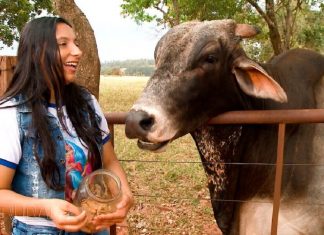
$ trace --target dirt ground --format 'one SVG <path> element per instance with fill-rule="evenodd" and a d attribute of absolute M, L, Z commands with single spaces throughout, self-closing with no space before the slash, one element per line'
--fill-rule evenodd
<path fill-rule="evenodd" d="M 140 222 L 136 224 L 132 222 L 128 223 L 127 221 L 124 222 L 116 225 L 116 229 L 117 235 L 135 235 L 140 234 L 138 235 L 151 234 L 162 234 L 161 231 L 156 231 L 150 232 L 149 229 L 145 228 L 145 223 L 140 224 Z M 185 235 L 189 234 L 214 235 L 221 235 L 221 233 L 215 223 L 210 222 L 206 222 L 203 218 L 199 218 L 195 217 L 197 218 L 191 218 L 195 220 L 195 223 L 203 225 L 202 226 L 202 231 L 192 228 L 192 231 L 190 232 L 181 231 L 181 227 L 180 229 L 174 228 L 174 233 L 170 234 L 178 234 Z M 8 229 L 8 227 L 6 231 L 5 227 L 4 218 L 3 214 L 0 213 L 0 235 L 9 235 Z M 168 212 L 173 211 L 168 207 L 163 206 L 158 209 L 165 212 Z M 130 226 L 130 223 L 135 226 L 133 227 Z M 134 214 L 138 213 L 133 211 L 132 213 Z M 171 221 L 173 221 L 169 219 L 169 224 Z M 163 233 L 163 234 L 168 234 L 170 233 Z"/>
<path fill-rule="evenodd" d="M 11 234 L 8 232 L 10 228 L 10 221 L 8 217 L 5 218 L 4 214 L 0 213 L 0 235 L 6 235 Z"/>

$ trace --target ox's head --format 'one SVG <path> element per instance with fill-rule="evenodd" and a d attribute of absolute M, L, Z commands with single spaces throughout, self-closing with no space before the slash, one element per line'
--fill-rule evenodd
<path fill-rule="evenodd" d="M 259 98 L 271 99 L 281 102 L 287 101 L 286 95 L 282 88 L 255 62 L 249 59 L 239 45 L 240 39 L 254 36 L 258 32 L 253 26 L 238 24 L 231 20 L 218 20 L 220 21 L 192 22 L 184 23 L 173 28 L 161 38 L 156 47 L 155 52 L 156 71 L 150 79 L 142 94 L 133 106 L 126 120 L 126 134 L 128 138 L 139 138 L 138 144 L 140 148 L 155 151 L 165 146 L 168 142 L 194 130 L 214 116 L 223 112 L 240 108 L 241 94 Z"/>

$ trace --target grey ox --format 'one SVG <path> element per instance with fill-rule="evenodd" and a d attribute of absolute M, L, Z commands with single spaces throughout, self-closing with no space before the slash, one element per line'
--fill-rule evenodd
<path fill-rule="evenodd" d="M 156 69 L 139 99 L 135 102 L 126 119 L 126 135 L 130 138 L 138 138 L 138 146 L 143 149 L 158 151 L 172 141 L 188 133 L 192 135 L 196 143 L 207 176 L 214 214 L 218 225 L 224 234 L 270 235 L 271 222 L 277 142 L 277 124 L 259 125 L 205 125 L 210 118 L 227 111 L 240 110 L 297 109 L 324 108 L 324 58 L 321 54 L 305 49 L 294 49 L 273 58 L 267 64 L 260 64 L 250 59 L 239 45 L 240 39 L 254 36 L 257 32 L 254 27 L 244 24 L 237 24 L 231 20 L 218 20 L 220 21 L 189 22 L 178 25 L 165 34 L 158 43 L 155 50 Z M 286 138 L 281 202 L 279 214 L 278 235 L 324 235 L 324 155 L 324 124 L 288 124 L 286 130 Z M 221 164 L 228 163 L 253 163 L 251 164 Z"/>

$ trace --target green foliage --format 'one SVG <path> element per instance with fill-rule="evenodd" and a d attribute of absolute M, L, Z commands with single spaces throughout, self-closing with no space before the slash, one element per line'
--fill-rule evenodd
<path fill-rule="evenodd" d="M 143 22 L 150 22 L 156 19 L 157 19 L 157 15 L 148 13 L 147 10 L 148 9 L 154 6 L 154 2 L 157 2 L 153 0 L 124 0 L 125 3 L 121 5 L 122 11 L 123 14 L 127 14 L 125 13 L 132 15 L 134 20 L 138 23 Z"/>
<path fill-rule="evenodd" d="M 158 25 L 163 24 L 171 27 L 181 22 L 192 20 L 207 20 L 229 18 L 235 18 L 235 14 L 239 13 L 247 15 L 244 11 L 244 1 L 230 0 L 220 0 L 216 1 L 212 0 L 180 0 L 176 1 L 156 0 L 123 0 L 123 4 L 121 6 L 123 16 L 129 16 L 134 19 L 138 23 L 156 21 Z"/>
<path fill-rule="evenodd" d="M 3 44 L 11 47 L 14 41 L 18 41 L 19 37 L 19 33 L 25 24 L 25 23 L 46 11 L 48 13 L 52 12 L 52 0 L 14 0 L 16 1 L 8 0 L 0 0 L 0 40 Z"/>
<path fill-rule="evenodd" d="M 140 59 L 138 60 L 132 60 L 116 61 L 106 62 L 102 64 L 101 65 L 101 74 L 104 75 L 118 75 L 139 76 L 150 76 L 153 74 L 154 70 L 154 60 L 144 59 Z"/>
<path fill-rule="evenodd" d="M 122 9 L 122 14 L 135 19 L 138 23 L 146 21 L 156 21 L 157 25 L 164 24 L 171 27 L 182 22 L 193 20 L 211 20 L 216 19 L 231 18 L 241 23 L 247 23 L 256 25 L 262 29 L 261 34 L 254 40 L 244 42 L 244 46 L 248 53 L 252 57 L 263 61 L 272 56 L 272 45 L 269 39 L 269 29 L 264 18 L 260 14 L 247 0 L 176 0 L 172 1 L 160 0 L 123 0 Z M 274 9 L 278 26 L 277 26 L 283 40 L 287 40 L 289 43 L 288 48 L 299 47 L 307 47 L 319 51 L 323 51 L 324 44 L 323 33 L 324 28 L 323 16 L 324 5 L 323 0 L 316 0 L 298 1 L 284 0 L 282 1 L 275 1 Z M 292 35 L 287 36 L 287 26 L 285 21 L 288 13 L 293 14 L 292 17 L 296 17 L 292 23 Z M 263 5 L 265 1 L 252 1 L 259 5 L 261 10 L 265 10 Z"/>
<path fill-rule="evenodd" d="M 322 6 L 321 10 L 312 11 L 310 10 L 306 12 L 305 13 L 304 20 L 305 18 L 305 24 L 301 27 L 296 40 L 296 44 L 304 46 L 304 47 L 314 49 L 321 52 L 324 52 L 324 4 L 322 4 Z M 308 22 L 312 22 L 312 24 L 306 23 Z"/>
<path fill-rule="evenodd" d="M 232 0 L 228 0 L 208 1 L 202 0 L 194 1 L 187 0 L 183 1 L 180 1 L 180 6 L 179 6 L 182 10 L 182 14 L 186 15 L 185 19 L 190 20 L 198 19 L 201 20 L 209 20 L 218 19 L 231 18 L 235 18 L 235 13 L 240 12 L 243 6 L 242 1 Z"/>

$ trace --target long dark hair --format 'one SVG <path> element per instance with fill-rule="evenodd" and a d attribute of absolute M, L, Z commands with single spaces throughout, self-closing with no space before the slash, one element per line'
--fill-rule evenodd
<path fill-rule="evenodd" d="M 5 102 L 9 98 L 21 94 L 25 99 L 23 103 L 31 107 L 32 113 L 32 127 L 38 137 L 34 147 L 34 153 L 40 167 L 43 179 L 50 188 L 56 190 L 63 190 L 64 186 L 60 184 L 60 177 L 59 168 L 55 161 L 56 151 L 53 139 L 51 137 L 46 115 L 47 111 L 46 103 L 49 103 L 50 97 L 50 87 L 54 90 L 55 99 L 59 120 L 63 128 L 67 129 L 63 119 L 62 108 L 63 104 L 66 105 L 67 113 L 76 131 L 78 136 L 87 147 L 89 151 L 89 160 L 94 170 L 101 167 L 101 158 L 97 143 L 101 138 L 101 131 L 97 125 L 95 112 L 90 104 L 91 100 L 89 93 L 86 89 L 74 83 L 66 85 L 64 79 L 63 65 L 61 60 L 56 38 L 56 24 L 63 23 L 72 27 L 70 23 L 64 19 L 59 17 L 41 17 L 33 20 L 26 24 L 22 32 L 18 48 L 17 63 L 12 80 L 3 96 L 0 104 Z M 43 147 L 44 155 L 41 159 L 37 150 L 39 144 Z"/>

